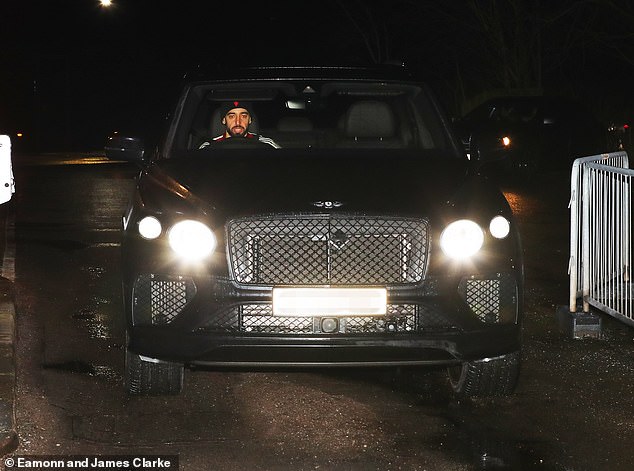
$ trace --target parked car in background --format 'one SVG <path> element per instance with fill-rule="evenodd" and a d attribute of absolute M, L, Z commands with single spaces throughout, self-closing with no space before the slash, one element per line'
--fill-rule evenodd
<path fill-rule="evenodd" d="M 523 262 L 517 226 L 505 197 L 475 170 L 431 91 L 399 67 L 335 68 L 264 67 L 194 76 L 185 84 L 161 144 L 153 151 L 137 137 L 115 136 L 105 146 L 108 158 L 135 162 L 143 168 L 123 221 L 122 258 L 127 339 L 125 378 L 129 394 L 175 394 L 181 390 L 185 366 L 295 367 L 446 366 L 449 383 L 458 396 L 486 396 L 512 393 L 519 375 L 523 294 Z M 250 123 L 249 131 L 269 139 L 235 137 L 213 139 L 238 117 L 226 110 L 246 102 L 250 105 L 237 114 Z"/>
<path fill-rule="evenodd" d="M 616 151 L 623 150 L 630 151 L 632 147 L 632 135 L 629 123 L 620 121 L 618 122 L 612 122 L 608 127 L 608 147 L 610 151 Z"/>
<path fill-rule="evenodd" d="M 507 96 L 490 99 L 478 106 L 456 122 L 461 139 L 468 152 L 471 152 L 471 146 L 477 147 L 478 155 L 471 156 L 476 159 L 485 154 L 494 154 L 500 158 L 495 168 L 506 172 L 528 175 L 569 169 L 575 158 L 601 153 L 607 151 L 607 134 L 598 120 L 585 108 L 581 104 L 564 98 L 539 96 Z"/>

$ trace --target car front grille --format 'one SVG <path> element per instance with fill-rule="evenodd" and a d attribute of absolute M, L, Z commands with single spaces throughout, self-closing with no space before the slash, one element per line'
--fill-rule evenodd
<path fill-rule="evenodd" d="M 200 330 L 209 332 L 251 334 L 270 334 L 283 335 L 314 334 L 368 334 L 413 332 L 422 330 L 441 329 L 449 329 L 454 327 L 443 314 L 432 307 L 416 304 L 388 304 L 386 316 L 353 316 L 336 318 L 316 316 L 277 316 L 273 314 L 272 305 L 268 303 L 251 303 L 231 306 L 227 308 L 216 312 Z M 323 321 L 335 322 L 335 330 L 325 330 Z"/>
<path fill-rule="evenodd" d="M 509 273 L 499 273 L 493 276 L 482 277 L 474 276 L 463 278 L 457 288 L 460 295 L 480 321 L 487 324 L 507 324 L 516 322 L 518 302 L 518 287 L 515 278 Z"/>
<path fill-rule="evenodd" d="M 206 321 L 195 329 L 210 332 L 244 334 L 271 334 L 286 335 L 326 333 L 331 334 L 356 334 L 410 332 L 457 328 L 443 310 L 433 304 L 423 303 L 388 303 L 386 316 L 352 316 L 336 318 L 336 330 L 323 331 L 322 322 L 328 319 L 332 322 L 333 318 L 326 316 L 279 316 L 273 314 L 272 304 L 268 301 L 255 302 L 235 303 L 227 302 L 217 305 L 209 311 Z M 180 276 L 147 274 L 138 277 L 134 286 L 133 307 L 133 321 L 135 325 L 166 325 L 172 323 L 197 294 L 197 288 L 192 278 Z M 479 321 L 488 324 L 511 324 L 517 321 L 518 297 L 518 284 L 511 273 L 499 273 L 487 276 L 471 276 L 463 278 L 458 285 L 458 293 Z"/>
<path fill-rule="evenodd" d="M 139 276 L 134 286 L 133 303 L 133 320 L 135 325 L 162 325 L 171 323 L 181 312 L 187 304 L 196 295 L 196 289 L 192 279 L 188 277 L 166 275 L 147 274 Z"/>
<path fill-rule="evenodd" d="M 331 284 L 354 285 L 402 285 L 419 283 L 424 277 L 428 258 L 429 230 L 427 220 L 422 220 L 324 214 L 299 216 L 277 216 L 266 218 L 247 218 L 230 221 L 227 228 L 229 263 L 235 280 L 242 285 L 316 285 Z"/>

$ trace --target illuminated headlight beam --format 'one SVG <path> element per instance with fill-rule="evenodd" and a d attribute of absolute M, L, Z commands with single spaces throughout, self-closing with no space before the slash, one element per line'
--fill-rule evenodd
<path fill-rule="evenodd" d="M 484 233 L 478 224 L 471 220 L 463 219 L 454 222 L 448 225 L 443 231 L 440 237 L 440 244 L 443 251 L 448 257 L 458 260 L 471 257 L 479 251 L 484 242 Z"/>
<path fill-rule="evenodd" d="M 210 228 L 201 222 L 193 220 L 185 220 L 177 223 L 169 230 L 168 238 L 170 246 L 174 252 L 187 261 L 196 261 L 201 260 L 208 256 L 215 250 L 217 243 L 216 238 Z"/>

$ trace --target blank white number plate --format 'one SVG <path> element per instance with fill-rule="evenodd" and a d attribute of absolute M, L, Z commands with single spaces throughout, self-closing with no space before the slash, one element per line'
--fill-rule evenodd
<path fill-rule="evenodd" d="M 282 287 L 273 289 L 273 314 L 277 316 L 350 316 L 385 315 L 387 307 L 387 294 L 385 288 L 334 288 L 324 287 L 302 288 L 289 288 Z"/>

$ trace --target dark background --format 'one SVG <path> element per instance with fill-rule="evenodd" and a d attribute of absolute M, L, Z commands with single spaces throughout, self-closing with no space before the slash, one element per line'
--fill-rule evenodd
<path fill-rule="evenodd" d="M 24 0 L 1 3 L 0 12 L 0 132 L 12 134 L 16 150 L 99 150 L 108 134 L 116 131 L 150 137 L 168 110 L 183 74 L 197 65 L 237 65 L 365 64 L 390 61 L 403 62 L 419 77 L 431 83 L 452 116 L 460 116 L 487 97 L 503 93 L 562 95 L 583 101 L 605 125 L 629 120 L 634 106 L 631 77 L 634 70 L 634 2 L 602 0 L 559 1 L 555 0 L 447 0 L 443 1 L 401 0 L 386 2 L 348 0 L 231 2 L 192 0 L 114 0 L 112 8 L 101 7 L 98 0 Z M 14 137 L 17 132 L 25 133 L 23 138 Z"/>

